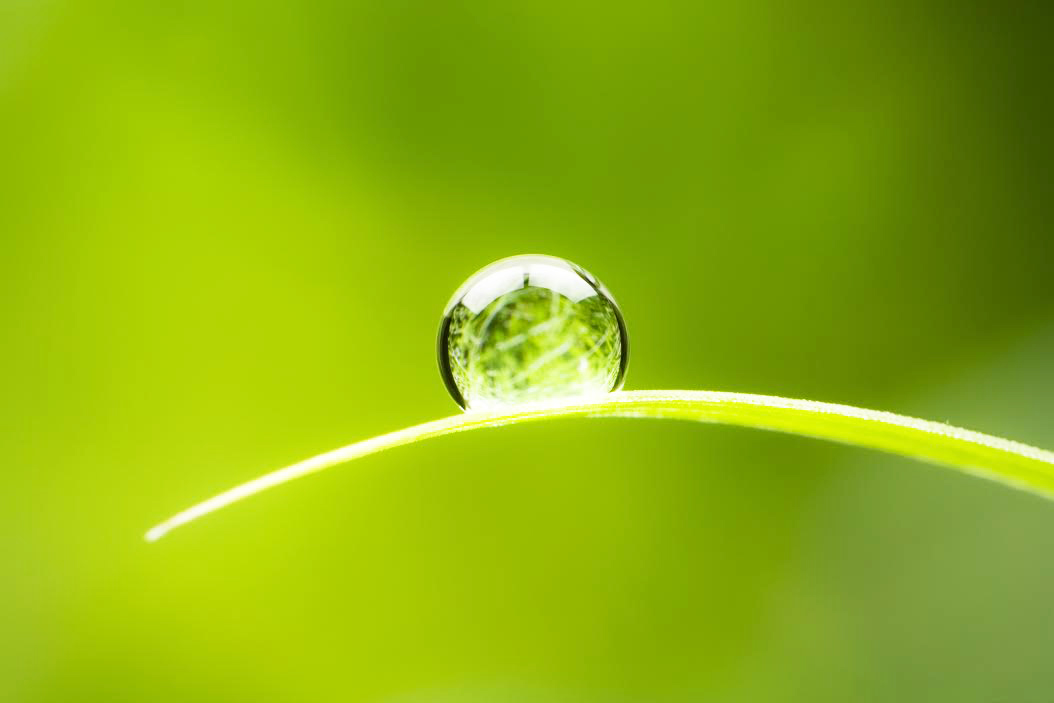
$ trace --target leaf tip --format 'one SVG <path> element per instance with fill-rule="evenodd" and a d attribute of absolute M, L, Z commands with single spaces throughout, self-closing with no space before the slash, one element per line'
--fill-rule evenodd
<path fill-rule="evenodd" d="M 169 531 L 164 527 L 160 525 L 152 528 L 146 532 L 144 538 L 146 542 L 151 543 L 155 542 L 165 535 Z"/>

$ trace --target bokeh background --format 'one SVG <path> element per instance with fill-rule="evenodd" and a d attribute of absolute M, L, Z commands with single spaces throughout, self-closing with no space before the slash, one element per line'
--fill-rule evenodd
<path fill-rule="evenodd" d="M 496 258 L 530 251 L 564 256 L 597 273 L 622 303 L 634 347 L 626 388 L 732 389 L 847 403 L 919 415 L 1054 448 L 1054 148 L 1050 9 L 1046 3 L 655 1 L 647 3 L 181 2 L 6 0 L 0 4 L 0 302 L 4 390 L 0 413 L 0 701 L 148 702 L 612 703 L 893 701 L 1040 702 L 1054 697 L 1054 508 L 1040 499 L 913 461 L 805 439 L 724 427 L 632 420 L 559 421 L 445 438 L 369 458 L 254 499 L 148 545 L 143 530 L 176 510 L 266 470 L 360 438 L 456 412 L 437 374 L 433 340 L 446 299 L 470 273 Z"/>

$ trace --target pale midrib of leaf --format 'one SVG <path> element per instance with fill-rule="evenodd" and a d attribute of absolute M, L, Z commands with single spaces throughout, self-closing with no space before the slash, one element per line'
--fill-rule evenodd
<path fill-rule="evenodd" d="M 739 393 L 700 391 L 623 391 L 583 400 L 527 405 L 491 412 L 471 412 L 436 420 L 357 442 L 266 474 L 214 496 L 175 515 L 147 531 L 146 540 L 155 541 L 173 529 L 253 495 L 295 479 L 346 462 L 395 447 L 458 432 L 549 419 L 577 417 L 632 417 L 681 419 L 767 429 L 823 439 L 899 454 L 951 467 L 1054 499 L 1054 454 L 1031 446 L 939 423 L 883 412 L 827 403 Z"/>

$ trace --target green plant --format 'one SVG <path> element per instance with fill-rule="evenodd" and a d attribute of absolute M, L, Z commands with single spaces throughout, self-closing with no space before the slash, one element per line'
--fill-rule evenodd
<path fill-rule="evenodd" d="M 314 472 L 395 447 L 458 432 L 549 419 L 579 417 L 631 417 L 680 419 L 754 427 L 831 440 L 908 456 L 958 469 L 1048 497 L 1054 497 L 1054 453 L 1016 442 L 939 423 L 855 407 L 769 396 L 703 391 L 619 391 L 588 400 L 537 403 L 492 412 L 470 412 L 433 421 L 357 442 L 272 472 L 235 487 L 179 513 L 146 532 L 146 540 L 155 541 L 173 529 L 260 492 Z"/>

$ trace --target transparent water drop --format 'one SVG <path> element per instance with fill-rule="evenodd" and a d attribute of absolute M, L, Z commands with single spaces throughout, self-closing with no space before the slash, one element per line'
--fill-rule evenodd
<path fill-rule="evenodd" d="M 595 277 L 577 265 L 555 256 L 524 255 L 498 260 L 474 274 L 458 289 L 445 310 L 438 338 L 439 367 L 445 383 L 454 400 L 464 409 L 481 410 L 536 401 L 593 396 L 621 388 L 628 363 L 628 337 L 622 314 L 609 292 Z"/>

